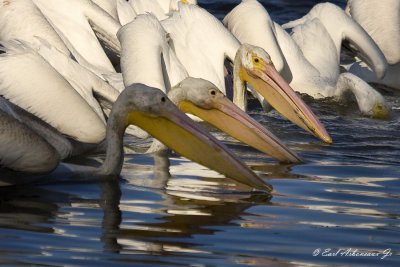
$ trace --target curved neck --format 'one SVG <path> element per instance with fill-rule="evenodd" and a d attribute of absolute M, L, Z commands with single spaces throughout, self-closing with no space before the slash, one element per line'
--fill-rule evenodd
<path fill-rule="evenodd" d="M 242 63 L 241 62 L 240 55 L 239 51 L 238 51 L 235 57 L 234 63 L 233 74 L 233 103 L 238 106 L 238 107 L 244 111 L 248 110 L 247 109 L 246 86 L 245 82 L 241 80 L 240 75 L 240 71 Z"/>
<path fill-rule="evenodd" d="M 123 138 L 125 130 L 128 124 L 126 120 L 125 112 L 121 112 L 118 107 L 114 104 L 115 107 L 113 108 L 107 123 L 106 142 L 106 157 L 104 162 L 102 166 L 100 167 L 99 172 L 100 175 L 111 176 L 115 176 L 119 175 L 122 169 L 123 162 L 124 158 L 123 143 Z"/>
<path fill-rule="evenodd" d="M 357 101 L 357 103 L 361 112 L 367 115 L 379 118 L 387 118 L 389 115 L 389 110 L 383 96 L 362 79 L 350 73 L 342 73 L 339 77 L 337 84 L 337 88 L 335 92 L 335 96 L 342 97 L 347 90 L 351 91 L 354 95 Z"/>

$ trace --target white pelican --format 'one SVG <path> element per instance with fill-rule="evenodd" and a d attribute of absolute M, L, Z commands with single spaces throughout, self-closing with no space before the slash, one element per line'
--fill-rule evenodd
<path fill-rule="evenodd" d="M 314 6 L 306 15 L 299 19 L 287 23 L 281 26 L 283 29 L 287 29 L 295 27 L 317 18 L 327 31 L 329 35 L 323 33 L 319 34 L 318 28 L 313 29 L 317 32 L 312 33 L 322 38 L 331 38 L 334 43 L 336 50 L 336 63 L 339 67 L 341 50 L 343 41 L 347 41 L 350 45 L 358 50 L 358 56 L 372 68 L 376 74 L 375 76 L 380 79 L 384 77 L 387 66 L 387 62 L 383 54 L 374 41 L 362 27 L 342 10 L 341 8 L 331 3 L 322 3 Z M 314 65 L 319 60 L 323 60 L 322 56 L 331 51 L 326 51 L 317 55 L 316 51 L 312 57 L 312 61 L 309 61 Z"/>
<path fill-rule="evenodd" d="M 197 81 L 192 80 L 185 81 L 174 91 L 174 95 L 180 97 L 179 101 L 188 100 L 207 111 L 202 113 L 203 117 L 207 117 L 206 121 L 213 121 L 215 126 L 222 128 L 229 134 L 252 145 L 282 161 L 291 162 L 299 162 L 300 158 L 282 144 L 279 140 L 246 114 L 237 108 L 230 102 L 224 98 L 212 84 L 208 84 L 204 81 Z M 48 62 L 63 76 L 102 119 L 103 117 L 103 112 L 98 103 L 99 99 L 103 103 L 102 108 L 106 108 L 114 103 L 120 93 L 97 76 L 84 68 L 70 58 L 64 55 L 42 41 L 42 45 L 39 47 L 38 52 Z M 139 69 L 137 66 L 147 65 L 144 60 L 139 60 L 141 56 L 149 63 L 154 56 L 160 63 L 159 53 L 150 49 L 136 51 L 138 41 L 145 42 L 145 48 L 150 39 L 136 38 L 124 44 L 129 44 L 124 48 L 124 54 L 129 56 L 123 56 L 126 62 L 131 62 L 130 68 Z M 25 44 L 14 41 L 3 44 L 8 52 L 4 55 L 11 58 L 13 53 L 32 54 L 27 56 L 35 57 L 41 60 L 41 58 Z M 129 129 L 129 133 L 141 137 L 147 136 L 141 130 L 133 129 Z M 150 17 L 154 18 L 153 22 L 161 28 L 159 23 L 152 15 L 144 15 L 143 17 Z M 145 21 L 138 18 L 133 25 L 145 26 L 136 22 Z M 147 32 L 146 36 L 152 36 L 149 31 L 151 28 L 147 25 Z M 188 93 L 191 83 L 196 89 Z M 208 94 L 211 89 L 216 95 Z M 214 112 L 218 110 L 224 111 L 221 114 Z M 151 81 L 156 80 L 151 78 L 151 74 L 148 76 Z M 34 72 L 37 76 L 41 72 Z M 188 97 L 182 99 L 183 94 Z M 203 109 L 196 109 L 198 113 Z M 156 46 L 156 42 L 150 42 Z M 129 77 L 125 70 L 125 76 Z M 104 113 L 109 114 L 106 109 Z M 156 71 L 148 73 L 158 73 Z M 186 76 L 182 76 L 180 81 Z M 206 114 L 214 114 L 214 116 L 208 115 Z M 162 72 L 161 66 L 159 72 Z M 153 78 L 157 76 L 153 74 Z M 226 123 L 230 120 L 230 124 Z M 18 87 L 17 90 L 22 89 Z"/>
<path fill-rule="evenodd" d="M 273 52 L 271 56 L 273 60 L 278 60 L 279 64 L 284 63 L 281 70 L 283 76 L 296 91 L 307 94 L 318 99 L 328 97 L 343 97 L 345 91 L 351 91 L 355 96 L 359 107 L 362 113 L 376 117 L 386 117 L 389 111 L 382 96 L 366 83 L 357 77 L 349 73 L 340 74 L 337 62 L 338 57 L 335 45 L 322 23 L 316 18 L 309 20 L 303 25 L 295 27 L 291 36 L 277 24 L 272 22 L 265 8 L 258 2 L 254 0 L 247 0 L 238 5 L 225 17 L 224 22 L 234 35 L 242 42 L 260 45 L 267 51 Z M 317 56 L 324 53 L 324 57 Z"/>
<path fill-rule="evenodd" d="M 100 77 L 109 79 L 110 74 L 112 74 L 116 71 L 110 72 L 106 71 L 91 64 L 70 44 L 66 38 L 61 39 L 61 38 L 34 3 L 30 0 L 16 0 L 14 1 L 9 1 L 0 6 L 0 25 L 2 25 L 0 32 L 0 41 L 18 40 L 29 43 L 30 46 L 36 49 L 41 46 L 44 41 L 59 51 L 67 56 L 71 56 L 70 49 L 75 59 L 76 59 L 83 65 L 95 73 Z M 102 76 L 105 72 L 108 76 Z M 68 48 L 64 42 L 64 41 L 68 44 Z"/>
<path fill-rule="evenodd" d="M 197 0 L 143 0 L 117 0 L 117 11 L 120 23 L 124 25 L 130 22 L 138 15 L 143 14 L 150 13 L 157 17 L 157 19 L 162 20 L 166 19 L 172 11 L 178 10 L 179 6 L 179 3 L 188 4 L 197 4 Z"/>
<path fill-rule="evenodd" d="M 25 41 L 37 46 L 38 44 L 39 46 L 37 37 L 44 39 L 54 47 L 55 47 L 64 54 L 69 55 L 70 53 L 68 49 L 59 36 L 46 19 L 41 12 L 31 0 L 14 0 L 12 1 L 3 1 L 0 5 L 0 41 L 6 41 L 16 39 Z"/>
<path fill-rule="evenodd" d="M 117 1 L 119 0 L 90 0 L 93 2 L 103 9 L 104 10 L 116 20 L 118 20 L 117 5 Z M 125 0 L 124 0 L 125 2 L 127 1 Z"/>
<path fill-rule="evenodd" d="M 102 118 L 104 112 L 108 115 L 111 110 L 111 104 L 115 102 L 120 92 L 108 83 L 92 72 L 81 65 L 71 58 L 63 54 L 44 40 L 40 40 L 41 44 L 37 47 L 31 47 L 41 56 L 60 74 L 65 78 L 68 82 Z M 11 41 L 2 43 L 5 48 L 18 49 L 18 45 L 24 47 L 30 45 L 15 41 Z"/>
<path fill-rule="evenodd" d="M 105 123 L 100 107 L 95 108 L 89 105 L 87 100 L 82 97 L 61 74 L 33 49 L 27 45 L 16 42 L 3 42 L 5 53 L 0 54 L 0 94 L 14 104 L 22 108 L 38 117 L 55 128 L 60 132 L 76 140 L 87 143 L 98 143 L 104 139 L 106 130 Z"/>
<path fill-rule="evenodd" d="M 32 0 L 38 7 L 62 39 L 79 63 L 85 65 L 87 62 L 95 67 L 105 73 L 115 73 L 115 70 L 97 38 L 101 39 L 108 48 L 119 54 L 120 46 L 116 34 L 121 25 L 115 20 L 104 10 L 89 0 L 71 0 L 67 1 L 53 0 Z M 82 57 L 85 61 L 81 62 Z M 31 34 L 35 35 L 35 31 Z"/>
<path fill-rule="evenodd" d="M 142 83 L 154 87 L 159 88 L 168 94 L 169 98 L 182 110 L 200 118 L 239 140 L 252 146 L 282 161 L 291 162 L 299 162 L 300 158 L 287 148 L 271 133 L 228 100 L 212 83 L 201 79 L 187 78 L 188 74 L 168 44 L 167 34 L 155 16 L 151 14 L 137 16 L 134 21 L 122 27 L 118 34 L 122 49 L 121 66 L 125 86 L 135 83 Z"/>
<path fill-rule="evenodd" d="M 375 0 L 349 0 L 347 4 L 347 10 L 354 20 L 358 22 L 368 33 L 376 43 L 382 51 L 389 64 L 385 77 L 382 79 L 377 79 L 369 67 L 359 60 L 350 67 L 349 71 L 360 77 L 366 81 L 385 85 L 396 89 L 400 89 L 400 32 L 400 1 L 396 0 L 387 0 L 383 1 Z"/>
<path fill-rule="evenodd" d="M 78 170 L 88 174 L 107 177 L 120 175 L 123 163 L 123 137 L 126 127 L 130 124 L 134 124 L 144 129 L 183 156 L 204 165 L 240 182 L 259 189 L 271 191 L 272 187 L 264 182 L 221 143 L 191 120 L 174 105 L 163 92 L 155 88 L 151 88 L 141 84 L 134 84 L 124 90 L 114 104 L 108 121 L 106 139 L 107 143 L 106 158 L 100 168 L 93 168 L 78 166 L 73 166 L 72 170 Z M 21 110 L 16 110 L 3 99 L 0 103 L 1 144 L 0 153 L 0 161 L 1 165 L 17 171 L 33 173 L 42 173 L 51 172 L 60 161 L 56 151 L 42 134 L 31 121 L 27 112 L 20 117 Z M 47 126 L 43 123 L 39 127 L 44 128 Z"/>
<path fill-rule="evenodd" d="M 241 108 L 246 110 L 246 83 L 252 86 L 253 92 L 261 102 L 265 98 L 275 109 L 287 118 L 309 132 L 317 136 L 326 142 L 330 143 L 331 139 L 325 129 L 313 113 L 288 85 L 275 69 L 268 54 L 263 49 L 249 45 L 240 45 L 239 41 L 213 16 L 205 10 L 195 5 L 181 5 L 178 11 L 174 12 L 172 16 L 162 22 L 171 39 L 170 43 L 177 56 L 191 77 L 202 78 L 210 81 L 216 85 L 224 94 L 228 93 L 225 87 L 224 70 L 224 62 L 226 58 L 234 63 L 233 77 L 234 81 L 233 96 L 233 102 Z"/>
<path fill-rule="evenodd" d="M 0 136 L 0 166 L 6 167 L 13 170 L 34 173 L 40 173 L 55 169 L 61 159 L 70 156 L 73 152 L 72 144 L 56 130 L 36 117 L 15 105 L 0 96 L 0 123 L 1 127 Z"/>

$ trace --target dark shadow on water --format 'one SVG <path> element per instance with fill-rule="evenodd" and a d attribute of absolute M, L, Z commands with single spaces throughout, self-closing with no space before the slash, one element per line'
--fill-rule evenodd
<path fill-rule="evenodd" d="M 213 186 L 204 190 L 202 183 L 186 186 L 185 191 L 181 191 L 175 185 L 171 190 L 170 179 L 177 179 L 169 174 L 170 161 L 165 153 L 153 155 L 155 164 L 151 167 L 154 178 L 138 185 L 129 180 L 119 180 L 88 182 L 79 182 L 71 180 L 54 181 L 45 185 L 37 186 L 22 185 L 0 188 L 0 227 L 18 231 L 23 230 L 29 236 L 29 232 L 40 234 L 61 234 L 55 229 L 61 227 L 53 224 L 68 209 L 73 207 L 98 205 L 103 214 L 101 221 L 101 232 L 99 238 L 103 244 L 104 257 L 111 261 L 126 262 L 136 261 L 133 257 L 117 259 L 106 253 L 117 254 L 122 253 L 126 254 L 137 253 L 151 257 L 155 255 L 168 256 L 177 256 L 183 252 L 190 253 L 195 257 L 201 249 L 201 244 L 190 242 L 190 238 L 196 235 L 214 235 L 223 227 L 236 224 L 235 221 L 246 215 L 246 210 L 256 205 L 269 205 L 271 195 L 259 192 L 245 191 L 231 195 L 224 188 L 242 188 L 235 184 L 227 187 L 222 183 L 213 181 Z M 121 185 L 125 188 L 137 187 L 141 190 L 150 190 L 161 196 L 161 216 L 157 216 L 156 221 L 148 222 L 144 221 L 135 223 L 133 229 L 124 224 L 123 215 L 128 210 L 121 210 L 121 199 L 123 195 Z M 94 190 L 99 191 L 99 198 L 92 198 L 82 197 L 67 190 L 64 186 L 77 190 L 80 186 L 89 186 Z M 0 245 L 0 254 L 5 253 L 3 245 Z M 159 260 L 159 263 L 168 263 L 169 259 Z M 31 255 L 35 253 L 36 248 L 26 253 Z M 85 220 L 73 222 L 85 225 Z M 35 264 L 35 260 L 31 262 L 23 260 L 30 264 Z M 137 259 L 141 262 L 146 262 L 146 259 Z M 16 251 L 12 251 L 10 255 L 15 255 Z M 206 183 L 209 178 L 203 178 Z M 155 259 L 148 259 L 150 263 Z M 68 220 L 63 223 L 69 224 Z"/>

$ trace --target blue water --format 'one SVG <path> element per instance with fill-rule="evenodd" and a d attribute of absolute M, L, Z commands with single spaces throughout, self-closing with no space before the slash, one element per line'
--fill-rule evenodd
<path fill-rule="evenodd" d="M 37 186 L 24 186 L 0 189 L 0 265 L 15 266 L 254 266 L 330 266 L 343 265 L 366 266 L 400 266 L 400 111 L 400 94 L 379 88 L 393 108 L 391 119 L 384 121 L 361 117 L 354 102 L 344 106 L 328 101 L 306 100 L 327 127 L 335 143 L 327 146 L 274 113 L 264 114 L 258 106 L 252 105 L 250 114 L 282 139 L 288 145 L 306 159 L 306 163 L 294 166 L 280 165 L 258 152 L 236 142 L 220 133 L 215 133 L 223 140 L 264 179 L 274 186 L 274 195 L 248 193 L 248 189 L 198 165 L 179 157 L 171 156 L 169 161 L 162 155 L 134 155 L 128 153 L 120 182 L 107 183 L 91 182 L 83 183 L 73 182 L 53 183 Z M 275 20 L 281 23 L 305 14 L 317 1 L 272 0 L 263 2 Z M 202 5 L 221 18 L 240 1 L 198 1 Z M 354 256 L 356 252 L 376 253 L 380 256 Z M 335 2 L 343 7 L 345 0 Z M 134 140 L 126 139 L 132 145 Z"/>

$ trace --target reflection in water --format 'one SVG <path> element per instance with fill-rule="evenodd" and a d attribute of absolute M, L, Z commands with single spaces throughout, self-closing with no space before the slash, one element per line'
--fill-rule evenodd
<path fill-rule="evenodd" d="M 42 223 L 47 222 L 50 217 L 52 217 L 59 207 L 49 199 L 55 196 L 52 192 L 44 189 L 40 189 L 28 186 L 23 187 L 14 187 L 8 188 L 0 187 L 0 209 L 1 213 L 0 222 L 0 227 L 3 228 L 19 229 L 32 231 L 49 233 L 54 232 L 52 228 L 39 225 Z M 56 195 L 61 200 L 65 195 Z M 39 198 L 42 194 L 46 198 Z"/>
<path fill-rule="evenodd" d="M 187 160 L 171 158 L 172 167 L 166 155 L 155 154 L 151 163 L 146 155 L 132 155 L 127 157 L 127 163 L 137 167 L 135 172 L 122 174 L 123 182 L 115 181 L 76 184 L 72 183 L 56 184 L 39 187 L 23 187 L 1 188 L 0 223 L 0 253 L 3 264 L 32 264 L 57 266 L 72 265 L 81 265 L 84 258 L 98 259 L 109 264 L 189 265 L 194 262 L 211 262 L 215 265 L 233 264 L 262 266 L 270 264 L 280 266 L 325 262 L 325 258 L 315 258 L 310 255 L 314 248 L 322 246 L 320 239 L 330 240 L 333 247 L 355 247 L 366 250 L 378 250 L 399 245 L 395 233 L 399 231 L 398 210 L 399 199 L 397 193 L 379 194 L 385 192 L 389 183 L 399 183 L 398 172 L 391 170 L 393 177 L 384 172 L 380 181 L 374 172 L 361 169 L 353 173 L 370 173 L 372 177 L 355 177 L 355 183 L 349 183 L 352 169 L 337 165 L 334 169 L 347 179 L 332 179 L 310 163 L 298 166 L 262 164 L 258 163 L 254 168 L 273 183 L 276 189 L 274 196 L 253 192 L 223 178 L 211 176 L 207 177 L 174 175 L 174 166 L 183 166 Z M 191 165 L 193 172 L 199 172 L 204 167 Z M 333 259 L 338 263 L 347 263 L 349 259 Z M 384 239 L 385 243 L 378 243 L 376 239 Z M 395 257 L 386 261 L 393 262 Z"/>
<path fill-rule="evenodd" d="M 112 252 L 119 252 L 121 248 L 117 241 L 117 236 L 118 232 L 122 219 L 122 215 L 119 207 L 121 196 L 121 192 L 119 184 L 119 181 L 111 180 L 112 181 L 101 182 L 100 206 L 103 210 L 103 216 L 102 225 L 103 233 L 100 240 L 104 243 L 104 247 L 105 251 Z"/>
<path fill-rule="evenodd" d="M 214 193 L 212 202 L 204 199 L 199 200 L 199 192 L 204 192 L 204 183 L 195 182 L 190 185 L 186 184 L 185 189 L 188 190 L 184 197 L 180 196 L 175 186 L 170 191 L 169 178 L 169 161 L 165 153 L 153 154 L 154 160 L 153 177 L 145 182 L 139 180 L 140 184 L 150 188 L 161 189 L 164 193 L 158 204 L 163 208 L 157 209 L 148 208 L 145 204 L 152 206 L 154 203 L 136 200 L 120 201 L 121 193 L 119 186 L 115 181 L 101 183 L 101 194 L 100 205 L 104 212 L 102 225 L 103 233 L 101 240 L 105 243 L 104 249 L 109 252 L 139 252 L 151 255 L 168 255 L 172 253 L 210 253 L 196 248 L 196 245 L 189 242 L 169 241 L 165 238 L 189 238 L 196 234 L 211 235 L 216 231 L 211 227 L 227 225 L 244 213 L 246 209 L 256 204 L 268 203 L 271 196 L 267 194 L 250 194 L 242 195 L 237 193 L 236 198 L 230 194 L 226 196 Z M 121 226 L 121 212 L 141 214 L 158 214 L 157 222 L 151 222 L 136 220 L 134 224 L 124 222 Z M 210 193 L 210 186 L 205 190 Z M 220 192 L 222 188 L 214 188 Z M 223 202 L 226 198 L 230 202 Z M 214 186 L 219 185 L 215 181 Z"/>

